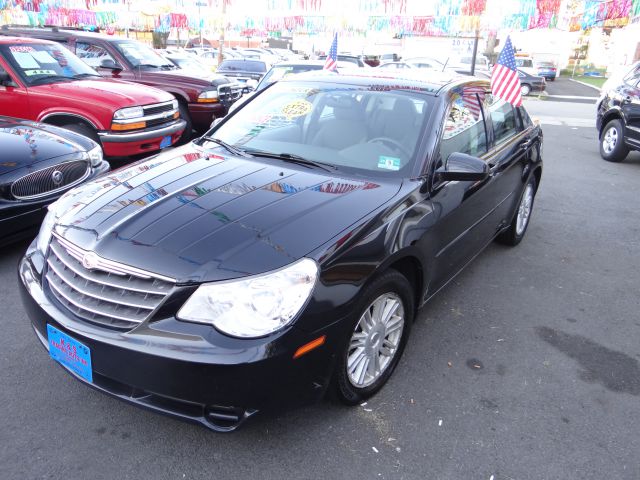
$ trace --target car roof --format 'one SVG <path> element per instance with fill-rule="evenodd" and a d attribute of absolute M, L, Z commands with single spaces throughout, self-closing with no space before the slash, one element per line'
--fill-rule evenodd
<path fill-rule="evenodd" d="M 489 86 L 489 82 L 484 79 L 460 75 L 453 72 L 434 72 L 422 70 L 395 72 L 391 70 L 379 71 L 373 69 L 361 70 L 352 69 L 347 71 L 342 71 L 337 74 L 333 72 L 326 73 L 317 71 L 300 73 L 294 77 L 286 77 L 280 82 L 290 82 L 311 80 L 319 82 L 349 84 L 347 85 L 375 86 L 381 89 L 404 89 L 415 90 L 436 95 L 465 83 L 478 83 Z"/>
<path fill-rule="evenodd" d="M 79 37 L 85 37 L 98 38 L 109 41 L 122 40 L 134 40 L 121 37 L 114 36 L 83 30 L 66 29 L 63 27 L 46 27 L 42 28 L 38 27 L 16 27 L 4 26 L 0 28 L 0 32 L 4 35 L 10 34 L 14 32 L 19 35 L 37 33 L 45 37 L 54 39 L 65 38 L 70 36 Z"/>
<path fill-rule="evenodd" d="M 36 44 L 47 43 L 54 43 L 47 40 L 41 39 L 34 39 L 25 37 L 13 36 L 0 36 L 0 44 L 24 43 Z"/>

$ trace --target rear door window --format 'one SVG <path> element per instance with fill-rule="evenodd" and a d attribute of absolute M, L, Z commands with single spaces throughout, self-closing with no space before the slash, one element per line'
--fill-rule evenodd
<path fill-rule="evenodd" d="M 105 48 L 95 44 L 82 41 L 78 41 L 76 44 L 76 55 L 89 65 L 95 68 L 100 67 L 103 60 L 112 60 L 115 64 L 115 60 Z"/>
<path fill-rule="evenodd" d="M 519 123 L 513 106 L 509 103 L 501 99 L 498 99 L 488 94 L 485 105 L 488 105 L 488 110 L 490 115 L 492 128 L 494 135 L 494 141 L 496 145 L 501 143 L 516 135 L 519 128 Z"/>

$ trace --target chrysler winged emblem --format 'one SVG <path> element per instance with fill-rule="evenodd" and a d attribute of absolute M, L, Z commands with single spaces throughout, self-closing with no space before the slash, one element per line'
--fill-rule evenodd
<path fill-rule="evenodd" d="M 83 267 L 89 270 L 91 270 L 97 268 L 99 263 L 99 257 L 93 252 L 89 252 L 83 255 L 82 262 Z"/>
<path fill-rule="evenodd" d="M 52 173 L 52 180 L 54 184 L 54 185 L 59 186 L 62 184 L 64 177 L 63 178 L 63 173 L 58 170 L 54 170 Z"/>

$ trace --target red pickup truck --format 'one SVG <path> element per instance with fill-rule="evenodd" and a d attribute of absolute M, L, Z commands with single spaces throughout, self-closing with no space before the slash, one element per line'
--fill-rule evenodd
<path fill-rule="evenodd" d="M 213 120 L 225 116 L 230 106 L 243 95 L 243 86 L 221 75 L 210 72 L 197 76 L 193 73 L 179 68 L 148 46 L 136 40 L 83 31 L 55 27 L 51 28 L 36 28 L 1 26 L 0 35 L 7 35 L 50 40 L 60 43 L 105 77 L 135 82 L 163 90 L 173 95 L 179 102 L 180 116 L 188 123 L 181 141 L 189 140 L 192 129 L 199 133 L 203 133 L 209 129 Z"/>
<path fill-rule="evenodd" d="M 0 37 L 0 115 L 19 117 L 59 126 L 82 134 L 100 143 L 106 157 L 129 156 L 153 152 L 172 145 L 177 142 L 185 129 L 186 123 L 180 116 L 177 102 L 170 94 L 157 89 L 127 82 L 104 78 L 67 49 L 54 42 L 14 37 Z"/>

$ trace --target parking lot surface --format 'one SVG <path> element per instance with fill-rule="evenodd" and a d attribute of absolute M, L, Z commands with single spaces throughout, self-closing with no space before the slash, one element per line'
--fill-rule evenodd
<path fill-rule="evenodd" d="M 532 102 L 531 111 L 543 119 L 561 119 L 545 125 L 545 168 L 528 235 L 516 249 L 493 244 L 420 312 L 401 363 L 387 386 L 366 404 L 351 409 L 329 402 L 273 416 L 258 417 L 234 434 L 222 435 L 130 406 L 82 385 L 51 361 L 36 339 L 18 298 L 16 264 L 26 244 L 7 247 L 0 257 L 0 289 L 3 301 L 0 382 L 0 464 L 3 478 L 182 479 L 200 478 L 473 479 L 640 479 L 640 414 L 640 295 L 638 186 L 640 182 L 640 154 L 634 153 L 621 165 L 600 160 L 595 129 L 575 124 L 577 119 L 592 121 L 590 105 L 562 117 L 563 104 L 548 112 L 551 102 Z"/>

